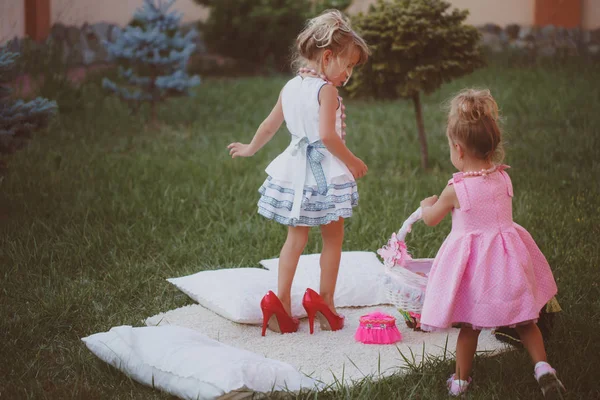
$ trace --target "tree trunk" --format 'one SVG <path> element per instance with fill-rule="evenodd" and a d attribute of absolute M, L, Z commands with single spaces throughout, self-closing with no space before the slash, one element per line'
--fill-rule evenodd
<path fill-rule="evenodd" d="M 157 107 L 156 80 L 158 76 L 158 72 L 155 66 L 152 66 L 151 80 L 150 85 L 148 91 L 152 97 L 150 101 L 151 123 L 152 127 L 155 128 L 158 126 L 157 111 Z"/>
<path fill-rule="evenodd" d="M 428 151 L 427 142 L 423 119 L 419 92 L 415 92 L 412 96 L 412 98 L 415 110 L 419 139 L 421 150 L 421 165 L 423 169 L 428 169 Z"/>
<path fill-rule="evenodd" d="M 157 106 L 156 101 L 152 100 L 151 103 L 151 122 L 153 126 L 156 126 L 158 121 L 157 116 Z"/>

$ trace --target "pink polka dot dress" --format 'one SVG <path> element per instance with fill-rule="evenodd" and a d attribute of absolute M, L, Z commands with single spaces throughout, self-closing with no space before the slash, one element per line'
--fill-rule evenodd
<path fill-rule="evenodd" d="M 422 330 L 439 330 L 449 328 L 455 324 L 466 323 L 477 329 L 489 329 L 504 326 L 513 326 L 529 321 L 536 321 L 543 306 L 557 293 L 557 287 L 548 262 L 529 233 L 512 220 L 512 204 L 513 190 L 510 178 L 505 169 L 509 167 L 501 164 L 496 171 L 485 176 L 466 177 L 461 173 L 454 174 L 448 185 L 453 185 L 461 207 L 452 211 L 452 230 L 438 252 L 429 275 L 421 319 Z"/>

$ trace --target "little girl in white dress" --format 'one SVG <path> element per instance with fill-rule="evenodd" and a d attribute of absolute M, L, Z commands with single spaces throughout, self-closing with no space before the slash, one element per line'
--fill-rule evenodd
<path fill-rule="evenodd" d="M 321 278 L 319 294 L 308 288 L 303 303 L 308 315 L 312 331 L 314 316 L 320 317 L 322 329 L 337 330 L 343 328 L 344 320 L 335 310 L 333 300 L 341 254 L 345 218 L 349 218 L 358 202 L 357 179 L 367 173 L 367 166 L 345 146 L 345 109 L 336 87 L 343 85 L 348 81 L 354 67 L 367 61 L 369 50 L 363 39 L 351 29 L 349 21 L 338 11 L 328 11 L 309 21 L 298 37 L 296 61 L 304 67 L 283 87 L 276 105 L 260 126 L 250 144 L 233 143 L 228 146 L 232 157 L 248 157 L 253 155 L 271 139 L 284 121 L 291 136 L 290 145 L 265 169 L 268 176 L 259 190 L 258 212 L 267 218 L 288 226 L 287 238 L 280 254 L 277 295 L 270 291 L 261 302 L 264 317 L 263 336 L 267 325 L 273 330 L 283 333 L 296 332 L 299 322 L 291 316 L 291 288 L 298 261 L 306 245 L 310 227 L 320 226 L 323 240 L 321 256 Z"/>
<path fill-rule="evenodd" d="M 352 174 L 342 161 L 329 152 L 321 140 L 319 132 L 319 93 L 327 81 L 318 76 L 298 75 L 285 85 L 281 93 L 283 112 L 287 128 L 291 134 L 291 142 L 287 149 L 271 162 L 266 169 L 268 177 L 259 190 L 261 197 L 258 203 L 258 213 L 285 225 L 300 226 L 320 226 L 352 215 L 352 207 L 358 205 L 358 197 L 357 185 Z M 344 105 L 337 107 L 335 118 L 335 133 L 344 140 L 343 131 Z"/>

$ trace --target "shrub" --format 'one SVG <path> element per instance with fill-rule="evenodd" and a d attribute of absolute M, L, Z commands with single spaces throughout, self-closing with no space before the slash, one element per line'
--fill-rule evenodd
<path fill-rule="evenodd" d="M 210 8 L 210 13 L 206 23 L 200 24 L 207 46 L 211 52 L 236 59 L 246 68 L 254 71 L 261 70 L 268 70 L 285 71 L 289 70 L 290 50 L 297 36 L 302 29 L 307 19 L 316 15 L 329 8 L 344 10 L 351 4 L 351 0 L 194 0 L 200 4 Z"/>
<path fill-rule="evenodd" d="M 65 57 L 63 45 L 50 38 L 41 44 L 29 39 L 25 38 L 20 41 L 19 57 L 17 61 L 20 74 L 30 77 L 32 89 L 41 97 L 51 98 L 57 103 L 62 115 L 80 110 L 84 107 L 85 101 L 81 85 L 72 81 L 69 77 L 69 66 Z"/>
<path fill-rule="evenodd" d="M 480 35 L 475 27 L 463 24 L 469 12 L 456 9 L 450 10 L 450 3 L 438 0 L 395 0 L 387 1 L 379 0 L 376 4 L 372 5 L 367 14 L 361 13 L 354 18 L 353 25 L 372 48 L 372 59 L 355 74 L 348 89 L 351 96 L 366 95 L 382 98 L 408 98 L 413 100 L 421 149 L 422 168 L 428 168 L 427 143 L 421 108 L 420 93 L 431 94 L 444 83 L 465 75 L 485 65 L 479 45 Z"/>
<path fill-rule="evenodd" d="M 27 102 L 20 100 L 13 100 L 11 97 L 12 90 L 7 86 L 14 78 L 16 74 L 16 70 L 18 54 L 10 52 L 4 46 L 0 50 L 0 152 L 5 153 L 11 152 L 20 147 L 25 143 L 25 139 L 30 138 L 32 133 L 37 130 L 46 127 L 51 118 L 57 111 L 57 107 L 56 102 L 39 97 Z"/>

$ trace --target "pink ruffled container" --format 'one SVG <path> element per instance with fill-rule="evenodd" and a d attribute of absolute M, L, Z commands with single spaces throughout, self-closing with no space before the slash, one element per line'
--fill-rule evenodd
<path fill-rule="evenodd" d="M 367 344 L 392 344 L 402 340 L 402 336 L 396 325 L 396 320 L 393 316 L 379 312 L 375 312 L 361 316 L 359 320 L 360 322 L 355 335 L 355 340 Z"/>

